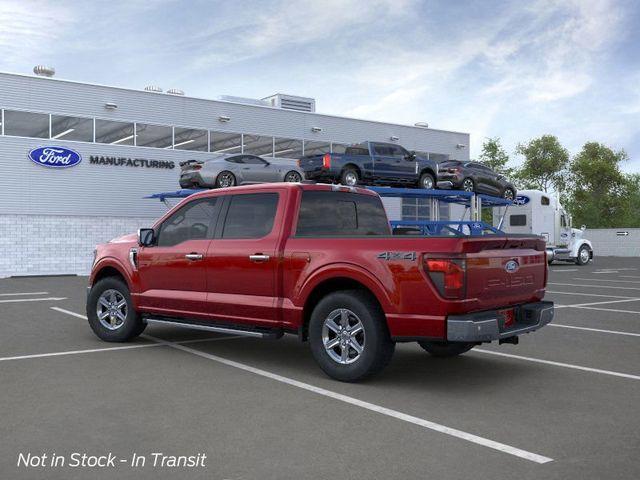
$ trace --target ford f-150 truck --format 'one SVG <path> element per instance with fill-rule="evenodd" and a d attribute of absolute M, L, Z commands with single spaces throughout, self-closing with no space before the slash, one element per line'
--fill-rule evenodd
<path fill-rule="evenodd" d="M 377 184 L 406 186 L 430 189 L 435 189 L 438 173 L 438 163 L 409 151 L 396 144 L 373 142 L 366 142 L 347 147 L 344 154 L 329 153 L 307 156 L 300 159 L 298 163 L 300 168 L 305 172 L 305 177 L 309 180 L 328 181 L 332 182 L 337 181 L 344 185 L 353 186 L 360 184 Z"/>
<path fill-rule="evenodd" d="M 518 335 L 538 329 L 553 320 L 554 304 L 543 300 L 547 275 L 545 244 L 541 237 L 526 235 L 461 236 L 452 229 L 441 237 L 393 236 L 380 197 L 370 190 L 326 184 L 286 183 L 226 188 L 196 193 L 175 206 L 152 227 L 98 246 L 89 281 L 87 312 L 90 327 L 103 340 L 121 342 L 137 337 L 150 322 L 215 331 L 276 338 L 291 332 L 308 341 L 315 360 L 326 374 L 341 381 L 357 381 L 380 371 L 391 359 L 396 342 L 417 341 L 428 353 L 438 356 L 459 355 L 484 342 L 517 343 Z"/>

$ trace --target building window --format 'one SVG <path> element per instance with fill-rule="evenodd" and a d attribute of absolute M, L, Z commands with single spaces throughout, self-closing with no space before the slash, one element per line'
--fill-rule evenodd
<path fill-rule="evenodd" d="M 281 158 L 290 158 L 297 159 L 303 156 L 303 144 L 302 140 L 279 138 L 274 139 L 275 148 L 274 153 L 274 157 Z"/>
<path fill-rule="evenodd" d="M 309 141 L 305 140 L 304 143 L 304 156 L 311 155 L 320 155 L 326 153 L 331 153 L 331 144 L 328 142 Z"/>
<path fill-rule="evenodd" d="M 249 154 L 256 155 L 269 156 L 273 156 L 273 137 L 244 134 L 243 137 L 244 148 L 243 152 Z"/>
<path fill-rule="evenodd" d="M 227 154 L 238 153 L 242 153 L 242 135 L 240 134 L 219 132 L 210 131 L 210 152 L 215 153 Z"/>
<path fill-rule="evenodd" d="M 4 134 L 11 136 L 18 136 L 49 139 L 49 115 L 45 114 L 19 111 L 4 110 Z"/>
<path fill-rule="evenodd" d="M 208 151 L 208 133 L 206 130 L 190 129 L 188 128 L 174 127 L 174 149 L 198 151 Z"/>
<path fill-rule="evenodd" d="M 95 141 L 98 143 L 125 145 L 134 145 L 134 123 L 97 119 L 95 120 Z"/>
<path fill-rule="evenodd" d="M 171 127 L 158 125 L 136 123 L 136 133 L 135 137 L 137 146 L 161 148 L 171 148 L 173 132 Z"/>
<path fill-rule="evenodd" d="M 51 139 L 56 139 L 87 142 L 93 142 L 93 119 L 58 115 L 51 115 Z"/>

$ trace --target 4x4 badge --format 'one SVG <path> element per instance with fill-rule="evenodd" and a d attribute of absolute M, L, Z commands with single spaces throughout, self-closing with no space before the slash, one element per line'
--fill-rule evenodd
<path fill-rule="evenodd" d="M 377 258 L 387 260 L 409 260 L 414 261 L 417 257 L 416 252 L 385 252 L 378 254 Z"/>

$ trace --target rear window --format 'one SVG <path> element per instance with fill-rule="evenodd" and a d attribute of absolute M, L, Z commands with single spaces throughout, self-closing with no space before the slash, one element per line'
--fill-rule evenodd
<path fill-rule="evenodd" d="M 517 215 L 511 215 L 510 218 L 510 226 L 526 226 L 526 221 L 527 219 L 525 214 L 521 214 Z"/>
<path fill-rule="evenodd" d="M 354 155 L 352 156 L 361 155 L 368 156 L 369 152 L 367 148 L 361 147 L 347 147 L 345 153 L 348 155 Z"/>
<path fill-rule="evenodd" d="M 345 192 L 317 191 L 304 191 L 302 197 L 296 234 L 298 236 L 348 236 L 371 235 L 391 235 L 390 228 L 383 205 L 379 197 Z"/>

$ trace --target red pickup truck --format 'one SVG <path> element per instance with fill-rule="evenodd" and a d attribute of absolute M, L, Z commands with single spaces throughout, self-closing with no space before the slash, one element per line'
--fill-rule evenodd
<path fill-rule="evenodd" d="M 87 314 L 91 328 L 103 341 L 127 341 L 139 335 L 150 322 L 255 336 L 280 338 L 284 333 L 296 333 L 301 340 L 308 340 L 316 362 L 329 376 L 344 381 L 357 381 L 380 371 L 390 361 L 396 342 L 416 341 L 430 354 L 440 356 L 459 355 L 484 342 L 517 343 L 518 335 L 541 328 L 553 319 L 553 302 L 543 301 L 547 276 L 544 241 L 540 237 L 507 235 L 473 237 L 454 234 L 433 237 L 392 235 L 380 197 L 371 191 L 353 187 L 299 184 L 269 184 L 204 191 L 190 196 L 168 212 L 152 227 L 98 246 L 89 282 Z"/>

